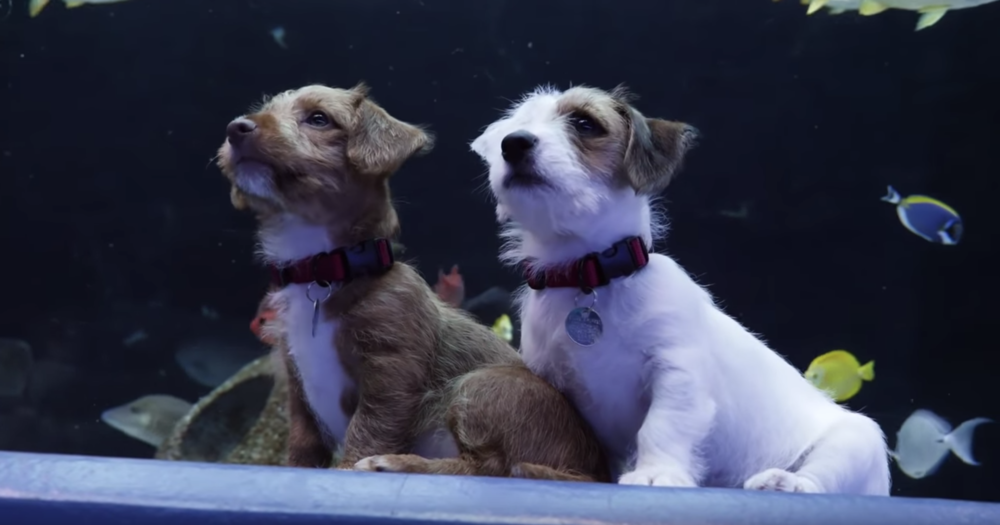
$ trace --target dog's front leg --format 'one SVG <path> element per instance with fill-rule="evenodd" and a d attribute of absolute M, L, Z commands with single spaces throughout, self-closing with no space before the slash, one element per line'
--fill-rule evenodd
<path fill-rule="evenodd" d="M 708 435 L 715 413 L 715 402 L 706 395 L 690 372 L 671 366 L 664 366 L 654 360 L 651 365 L 657 367 L 652 371 L 650 387 L 652 396 L 650 407 L 637 436 L 635 469 L 621 476 L 619 484 L 685 487 L 696 487 L 702 476 L 705 465 L 696 452 L 697 445 Z"/>
<path fill-rule="evenodd" d="M 332 458 L 331 452 L 323 441 L 323 437 L 315 418 L 306 400 L 301 379 L 294 361 L 283 347 L 276 350 L 281 357 L 285 365 L 287 381 L 287 405 L 289 424 L 289 433 L 287 437 L 287 459 L 286 464 L 293 467 L 326 468 L 330 466 Z"/>
<path fill-rule="evenodd" d="M 360 394 L 357 409 L 349 423 L 344 441 L 342 454 L 337 465 L 337 469 L 352 469 L 358 461 L 371 456 L 408 453 L 412 442 L 414 428 L 423 396 L 424 377 L 412 369 L 413 364 L 389 357 L 371 359 L 362 364 Z M 399 355 L 406 355 L 404 350 L 400 350 Z"/>

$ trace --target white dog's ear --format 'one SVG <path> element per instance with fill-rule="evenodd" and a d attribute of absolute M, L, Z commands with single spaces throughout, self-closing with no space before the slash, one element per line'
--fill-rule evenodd
<path fill-rule="evenodd" d="M 628 182 L 637 193 L 649 195 L 656 194 L 665 189 L 672 179 L 681 168 L 685 156 L 689 150 L 695 146 L 699 133 L 697 129 L 685 123 L 645 117 L 630 106 L 624 106 L 622 113 L 628 124 L 629 134 L 623 165 Z"/>

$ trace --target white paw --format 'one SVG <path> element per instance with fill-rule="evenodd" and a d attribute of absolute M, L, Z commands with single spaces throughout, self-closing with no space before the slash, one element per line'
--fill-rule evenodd
<path fill-rule="evenodd" d="M 383 472 L 398 472 L 399 466 L 394 463 L 390 457 L 386 456 L 371 456 L 356 462 L 353 468 L 356 471 Z"/>
<path fill-rule="evenodd" d="M 675 467 L 665 466 L 656 466 L 652 467 L 642 467 L 621 476 L 619 480 L 619 484 L 626 485 L 636 485 L 670 487 L 696 487 L 697 485 L 692 476 L 687 472 Z"/>
<path fill-rule="evenodd" d="M 812 493 L 819 492 L 818 487 L 810 480 L 796 474 L 781 469 L 773 468 L 759 473 L 749 478 L 744 484 L 744 488 L 748 490 L 762 490 L 784 492 L 795 492 Z"/>

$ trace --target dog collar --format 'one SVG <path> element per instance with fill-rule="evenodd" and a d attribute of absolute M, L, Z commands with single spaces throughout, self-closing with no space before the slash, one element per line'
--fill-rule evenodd
<path fill-rule="evenodd" d="M 392 243 L 383 237 L 360 242 L 353 246 L 340 248 L 301 259 L 285 266 L 269 265 L 272 283 L 281 287 L 291 284 L 319 283 L 328 285 L 337 282 L 346 282 L 360 277 L 382 275 L 392 268 L 394 261 Z"/>
<path fill-rule="evenodd" d="M 530 261 L 525 264 L 525 277 L 530 288 L 537 290 L 548 288 L 578 288 L 587 293 L 597 287 L 609 284 L 612 279 L 631 275 L 646 266 L 649 260 L 648 248 L 640 237 L 629 237 L 616 243 L 602 252 L 593 252 L 567 265 L 546 270 L 532 271 Z"/>

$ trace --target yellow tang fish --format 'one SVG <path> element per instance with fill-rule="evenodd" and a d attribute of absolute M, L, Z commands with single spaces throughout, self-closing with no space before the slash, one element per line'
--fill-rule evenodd
<path fill-rule="evenodd" d="M 513 326 L 510 317 L 506 314 L 502 314 L 495 322 L 492 327 L 492 331 L 502 339 L 507 342 L 511 342 L 513 338 Z"/>
<path fill-rule="evenodd" d="M 73 8 L 81 6 L 85 4 L 103 4 L 123 2 L 127 0 L 63 0 L 63 2 L 67 8 Z M 31 17 L 36 17 L 48 4 L 51 0 L 30 0 L 29 5 L 29 13 Z"/>
<path fill-rule="evenodd" d="M 843 402 L 853 397 L 860 391 L 863 381 L 872 381 L 874 377 L 874 361 L 861 365 L 854 355 L 844 350 L 833 350 L 814 359 L 803 376 L 817 388 L 827 391 L 836 402 Z"/>

